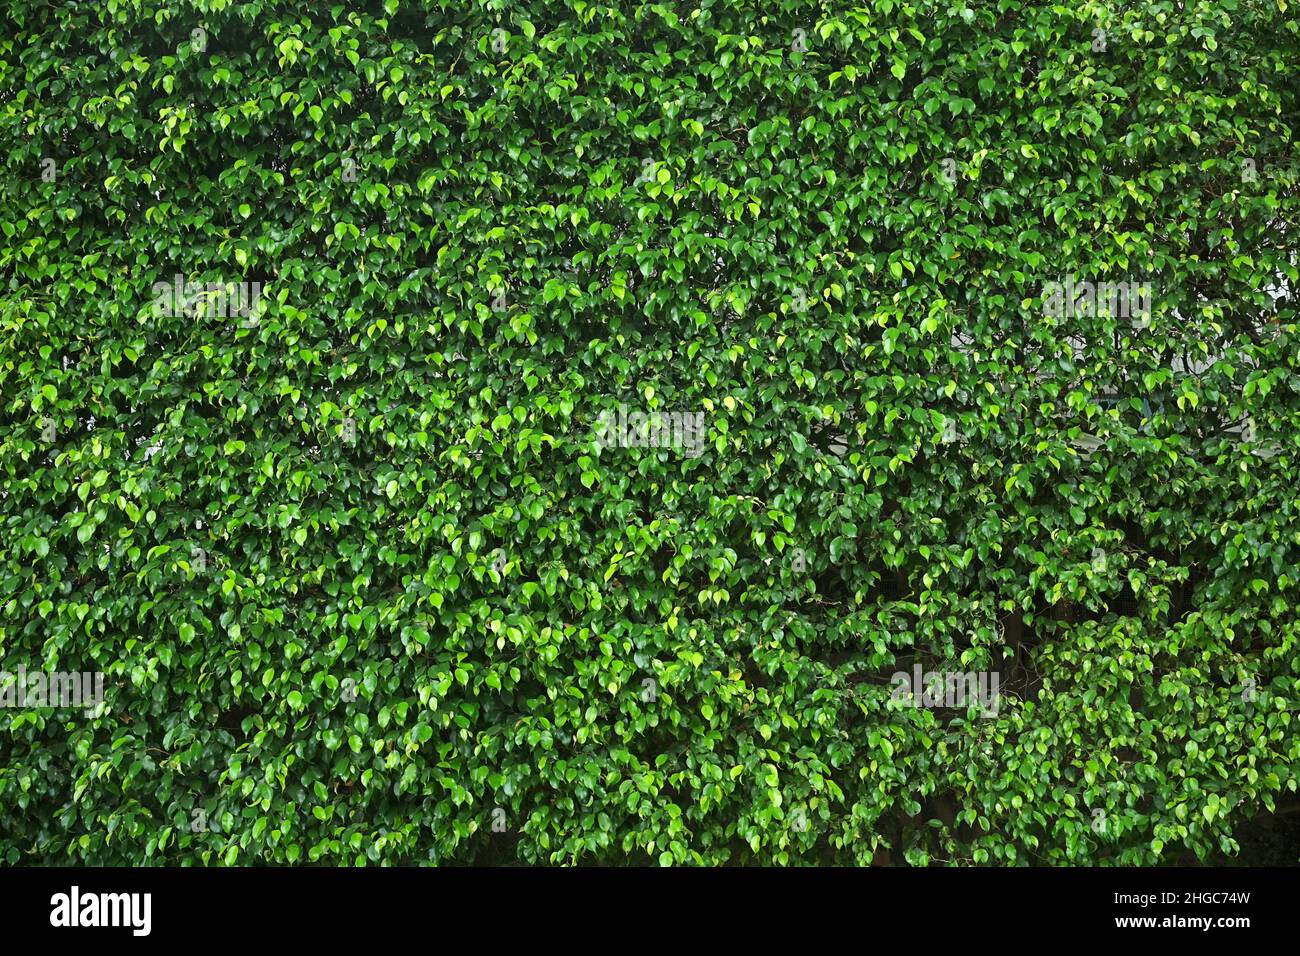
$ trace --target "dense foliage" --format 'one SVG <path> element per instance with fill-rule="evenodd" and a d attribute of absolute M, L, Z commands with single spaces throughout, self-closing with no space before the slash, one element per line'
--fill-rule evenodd
<path fill-rule="evenodd" d="M 0 477 L 0 670 L 104 673 L 103 707 L 9 706 L 0 712 L 0 860 L 27 863 L 1145 863 L 1231 858 L 1245 822 L 1295 799 L 1299 571 L 1300 24 L 1285 0 L 1044 4 L 1025 0 L 888 0 L 602 4 L 595 2 L 28 0 L 0 11 Z M 917 706 L 890 677 L 917 669 L 998 676 L 997 707 Z M 1150 297 L 1094 296 L 1081 283 L 1124 283 Z M 635 435 L 641 413 L 669 423 Z"/>

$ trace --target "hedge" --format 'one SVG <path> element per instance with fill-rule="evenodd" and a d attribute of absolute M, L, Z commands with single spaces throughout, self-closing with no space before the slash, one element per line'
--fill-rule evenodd
<path fill-rule="evenodd" d="M 1300 24 L 1286 0 L 1045 4 L 1011 0 L 564 2 L 31 1 L 0 11 L 0 121 L 7 167 L 0 193 L 0 670 L 0 860 L 13 864 L 1150 864 L 1234 860 L 1248 822 L 1295 804 L 1299 515 Z"/>

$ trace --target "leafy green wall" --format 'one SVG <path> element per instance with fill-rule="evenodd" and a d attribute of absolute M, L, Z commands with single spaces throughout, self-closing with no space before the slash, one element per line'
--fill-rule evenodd
<path fill-rule="evenodd" d="M 28 863 L 1155 863 L 1231 856 L 1236 828 L 1295 797 L 1300 451 L 1297 305 L 1300 49 L 1296 7 L 1281 0 L 1048 4 L 1015 0 L 641 4 L 569 2 L 31 2 L 0 11 L 0 473 L 0 669 L 104 674 L 104 707 L 0 709 L 0 860 Z M 998 676 L 997 711 L 915 704 L 890 678 L 913 671 Z M 1125 308 L 1058 293 L 1084 280 L 1145 288 L 1150 308 Z M 626 447 L 629 416 L 662 413 L 648 447 Z"/>

